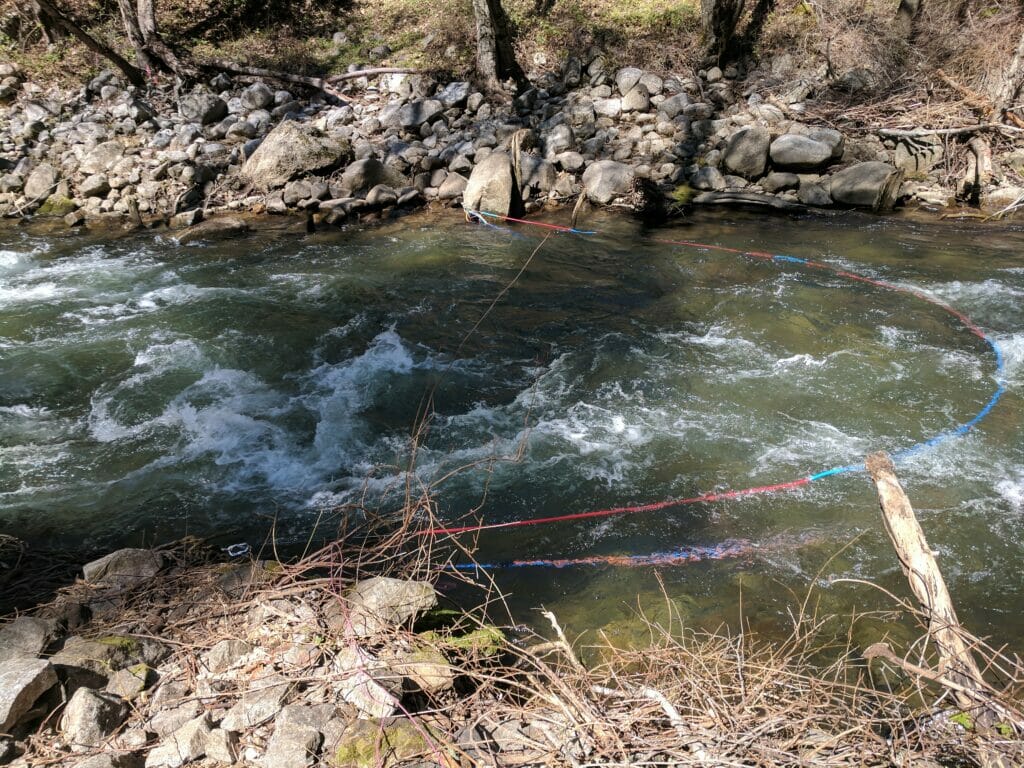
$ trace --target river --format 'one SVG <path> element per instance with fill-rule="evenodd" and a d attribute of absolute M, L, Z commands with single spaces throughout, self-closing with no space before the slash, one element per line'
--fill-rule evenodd
<path fill-rule="evenodd" d="M 791 263 L 657 241 L 685 240 L 812 259 L 924 293 L 970 316 L 1000 349 L 1006 393 L 969 434 L 912 454 L 898 467 L 965 620 L 976 631 L 1017 643 L 1024 634 L 1024 229 L 1012 226 L 925 222 L 847 214 L 803 218 L 706 213 L 674 226 L 651 230 L 625 217 L 596 213 L 585 222 L 600 234 L 545 236 L 540 228 L 470 226 L 453 212 L 415 215 L 378 226 L 305 235 L 287 222 L 238 240 L 181 246 L 165 235 L 47 234 L 22 227 L 0 230 L 0 531 L 49 545 L 83 549 L 159 543 L 192 533 L 222 545 L 263 542 L 272 524 L 281 546 L 295 546 L 362 508 L 388 510 L 402 497 L 413 464 L 414 487 L 430 487 L 442 520 L 500 522 L 547 517 L 779 483 L 862 460 L 869 450 L 905 448 L 974 418 L 999 384 L 992 350 L 943 309 L 916 297 Z M 778 627 L 812 584 L 824 611 L 874 610 L 891 606 L 879 592 L 834 578 L 866 579 L 905 594 L 895 557 L 882 530 L 873 489 L 863 473 L 851 472 L 785 491 L 619 515 L 480 533 L 478 559 L 485 563 L 696 551 L 694 561 L 664 564 L 497 567 L 492 573 L 519 614 L 544 603 L 570 626 L 629 636 L 638 610 L 665 612 L 664 594 L 685 622 L 706 627 L 743 616 L 752 626 Z"/>

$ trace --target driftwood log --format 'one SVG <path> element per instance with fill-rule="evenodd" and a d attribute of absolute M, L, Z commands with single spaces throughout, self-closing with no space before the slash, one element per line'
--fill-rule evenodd
<path fill-rule="evenodd" d="M 973 653 L 975 639 L 964 631 L 957 617 L 949 591 L 909 500 L 897 478 L 892 460 L 882 452 L 868 455 L 865 465 L 876 487 L 885 527 L 913 593 L 927 620 L 928 634 L 937 651 L 939 661 L 937 670 L 929 670 L 899 658 L 883 642 L 871 646 L 864 652 L 865 658 L 881 657 L 903 668 L 907 672 L 939 684 L 949 690 L 960 709 L 971 717 L 979 734 L 998 735 L 998 725 L 1020 730 L 1024 720 L 1021 715 L 998 700 L 997 692 L 985 682 Z M 978 747 L 978 758 L 981 766 L 996 768 L 1010 765 L 989 747 L 983 745 Z"/>

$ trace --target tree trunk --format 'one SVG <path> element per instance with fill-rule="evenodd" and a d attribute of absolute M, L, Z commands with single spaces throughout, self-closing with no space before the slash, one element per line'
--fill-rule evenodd
<path fill-rule="evenodd" d="M 43 38 L 47 45 L 51 45 L 57 42 L 60 38 L 62 29 L 59 25 L 35 0 L 30 0 L 29 7 L 31 15 L 41 29 Z"/>
<path fill-rule="evenodd" d="M 924 0 L 900 0 L 896 15 L 896 29 L 903 38 L 909 39 L 912 35 L 914 23 L 924 4 Z"/>
<path fill-rule="evenodd" d="M 61 27 L 78 39 L 89 48 L 114 63 L 125 75 L 130 82 L 137 87 L 144 88 L 146 84 L 142 71 L 124 59 L 113 50 L 99 42 L 87 33 L 55 7 L 49 0 L 35 0 L 38 4 L 53 20 L 56 25 Z"/>
<path fill-rule="evenodd" d="M 1001 75 L 999 86 L 994 99 L 998 112 L 1005 117 L 1009 115 L 1016 117 L 1015 112 L 1021 112 L 1018 100 L 1024 90 L 1024 32 L 1022 32 L 1011 61 Z"/>
<path fill-rule="evenodd" d="M 499 0 L 472 0 L 477 36 L 477 71 L 486 89 L 493 94 L 502 93 L 501 80 L 505 78 L 511 78 L 521 87 L 527 79 L 515 58 L 509 28 L 509 23 Z"/>
<path fill-rule="evenodd" d="M 148 56 L 135 5 L 133 0 L 118 0 L 118 6 L 126 36 L 135 53 L 136 64 L 139 68 L 147 71 L 153 69 L 154 63 Z"/>
<path fill-rule="evenodd" d="M 708 53 L 720 64 L 727 60 L 735 45 L 737 28 L 745 6 L 745 0 L 701 0 L 701 21 Z"/>

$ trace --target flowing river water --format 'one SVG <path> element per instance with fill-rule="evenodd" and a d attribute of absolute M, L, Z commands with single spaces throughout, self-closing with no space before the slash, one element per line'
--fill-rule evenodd
<path fill-rule="evenodd" d="M 431 487 L 442 520 L 520 520 L 779 483 L 861 460 L 872 449 L 898 450 L 971 420 L 997 387 L 994 352 L 950 314 L 918 298 L 789 263 L 656 242 L 679 239 L 810 258 L 925 293 L 969 315 L 1000 348 L 1006 394 L 971 433 L 909 456 L 898 468 L 968 625 L 1019 647 L 1024 628 L 1024 233 L 1017 227 L 928 223 L 846 214 L 825 219 L 703 213 L 680 225 L 650 230 L 625 217 L 597 213 L 587 221 L 600 235 L 552 235 L 512 282 L 545 233 L 537 228 L 469 226 L 455 213 L 416 215 L 372 228 L 305 235 L 286 225 L 236 240 L 183 246 L 164 236 L 47 235 L 16 228 L 0 231 L 0 531 L 52 546 L 94 548 L 159 543 L 190 532 L 223 544 L 262 541 L 273 523 L 281 545 L 297 545 L 351 504 L 387 510 L 401 499 L 411 464 L 417 484 Z M 658 612 L 665 594 L 688 624 L 711 625 L 743 616 L 755 626 L 779 626 L 812 585 L 828 611 L 892 607 L 871 587 L 832 582 L 833 577 L 865 579 L 905 594 L 898 566 L 881 526 L 874 491 L 864 473 L 848 473 L 793 490 L 627 515 L 481 533 L 477 558 L 483 562 L 627 555 L 716 547 L 723 557 L 664 565 L 499 568 L 491 572 L 520 615 L 543 603 L 571 627 L 629 635 L 639 609 Z M 413 457 L 411 438 L 429 401 L 431 413 Z"/>

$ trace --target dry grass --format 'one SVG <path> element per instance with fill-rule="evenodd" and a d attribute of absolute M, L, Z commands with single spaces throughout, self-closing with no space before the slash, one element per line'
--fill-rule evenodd
<path fill-rule="evenodd" d="M 855 652 L 851 638 L 855 619 L 816 616 L 812 596 L 794 608 L 789 637 L 768 640 L 749 631 L 701 631 L 683 626 L 667 596 L 663 621 L 636 616 L 651 640 L 642 648 L 618 647 L 604 637 L 586 647 L 572 647 L 554 615 L 543 613 L 551 628 L 518 639 L 487 644 L 466 645 L 465 637 L 505 611 L 501 593 L 486 582 L 480 607 L 450 614 L 429 633 L 398 627 L 371 638 L 355 639 L 344 631 L 330 631 L 327 617 L 345 605 L 344 592 L 357 580 L 379 574 L 427 580 L 458 578 L 446 565 L 469 554 L 450 539 L 436 540 L 418 534 L 434 517 L 428 496 L 412 496 L 398 519 L 372 521 L 345 533 L 334 543 L 286 565 L 230 566 L 210 561 L 210 550 L 190 540 L 164 550 L 173 567 L 150 584 L 116 595 L 102 594 L 108 609 L 77 633 L 95 636 L 122 634 L 157 638 L 175 650 L 162 665 L 162 684 L 184 683 L 183 701 L 198 699 L 215 715 L 233 704 L 254 681 L 282 674 L 292 683 L 291 701 L 334 701 L 341 676 L 334 660 L 352 652 L 366 653 L 367 665 L 411 649 L 433 649 L 449 659 L 455 686 L 429 695 L 388 669 L 373 669 L 375 679 L 388 680 L 403 690 L 398 716 L 423 736 L 422 749 L 403 758 L 440 765 L 547 766 L 852 766 L 973 765 L 980 742 L 1018 765 L 1024 758 L 1024 744 L 1017 733 L 979 735 L 970 730 L 970 716 L 949 708 L 942 688 L 881 661 L 867 662 Z M 977 644 L 996 698 L 1012 710 L 1021 699 L 1022 662 Z M 224 638 L 245 638 L 257 648 L 241 668 L 215 679 L 202 667 L 201 654 Z M 67 758 L 44 726 L 30 740 L 34 765 L 58 765 Z M 96 601 L 96 587 L 80 583 L 66 591 L 59 601 Z M 902 650 L 919 666 L 931 662 L 930 648 L 923 642 Z M 125 727 L 142 726 L 154 712 L 142 698 Z M 270 732 L 263 726 L 243 733 L 242 744 L 261 748 Z M 371 721 L 386 752 L 386 721 Z M 225 576 L 241 572 L 247 577 L 225 590 Z"/>

